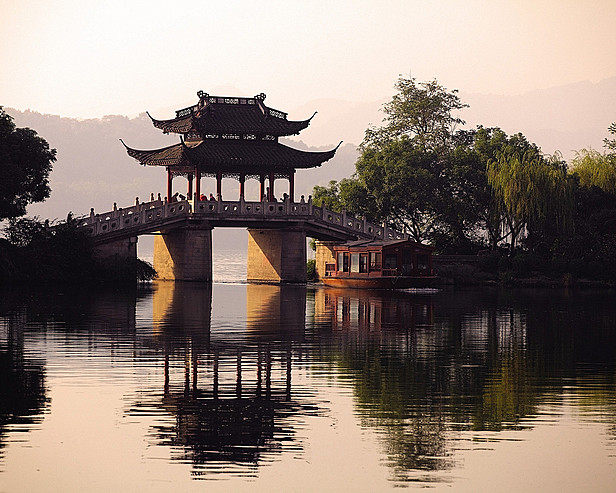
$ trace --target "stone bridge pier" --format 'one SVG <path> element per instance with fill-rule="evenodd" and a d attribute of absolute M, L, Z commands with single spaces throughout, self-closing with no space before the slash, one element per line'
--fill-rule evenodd
<path fill-rule="evenodd" d="M 127 259 L 137 259 L 137 243 L 138 239 L 137 236 L 128 236 L 130 237 L 123 238 L 102 244 L 96 245 L 94 248 L 94 256 L 99 259 L 111 259 L 115 258 L 120 260 Z"/>
<path fill-rule="evenodd" d="M 280 229 L 248 229 L 247 281 L 254 283 L 306 283 L 306 232 L 302 230 Z M 160 280 L 212 282 L 212 228 L 204 225 L 172 229 L 165 232 L 161 232 L 155 237 L 153 265 Z"/>
<path fill-rule="evenodd" d="M 278 229 L 249 229 L 247 268 L 247 281 L 255 283 L 306 283 L 306 232 L 302 230 Z"/>
<path fill-rule="evenodd" d="M 207 226 L 195 226 L 174 229 L 164 232 L 160 232 L 155 238 L 154 245 L 153 266 L 157 272 L 157 279 L 179 281 L 200 281 L 211 282 L 212 278 L 212 228 Z"/>
<path fill-rule="evenodd" d="M 324 277 L 325 264 L 333 262 L 333 247 L 336 243 L 357 239 L 400 240 L 408 236 L 385 225 L 370 224 L 365 218 L 357 218 L 344 212 L 338 213 L 308 202 L 293 203 L 288 199 L 284 202 L 267 202 L 264 198 L 261 202 L 231 201 L 190 201 L 168 202 L 157 200 L 99 214 L 76 218 L 77 226 L 93 238 L 96 256 L 100 258 L 137 258 L 137 240 L 140 235 L 155 234 L 153 263 L 160 280 L 212 282 L 212 229 L 216 227 L 236 227 L 248 228 L 247 281 L 259 283 L 304 283 L 306 279 L 306 236 L 318 239 L 316 261 L 318 277 Z"/>

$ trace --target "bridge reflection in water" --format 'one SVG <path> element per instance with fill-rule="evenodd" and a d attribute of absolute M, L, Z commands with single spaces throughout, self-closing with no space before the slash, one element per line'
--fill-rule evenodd
<path fill-rule="evenodd" d="M 170 452 L 170 462 L 189 462 L 193 477 L 256 476 L 264 465 L 273 465 L 285 456 L 304 457 L 307 441 L 314 439 L 313 420 L 352 420 L 378 440 L 380 453 L 394 481 L 453 481 L 461 472 L 460 454 L 500 440 L 526 440 L 529 436 L 518 431 L 558 425 L 565 434 L 573 424 L 564 425 L 558 421 L 566 406 L 574 406 L 577 426 L 601 422 L 610 441 L 616 436 L 616 309 L 609 294 L 526 291 L 470 291 L 428 294 L 330 289 L 321 287 L 158 283 L 151 291 L 78 293 L 67 297 L 49 293 L 28 301 L 23 297 L 0 299 L 1 338 L 0 362 L 3 366 L 0 411 L 0 442 L 11 446 L 14 424 L 23 424 L 20 432 L 46 425 L 40 418 L 47 408 L 47 374 L 57 372 L 57 364 L 46 370 L 44 358 L 32 358 L 33 347 L 43 347 L 47 340 L 61 341 L 73 354 L 99 358 L 99 369 L 125 362 L 127 372 L 140 382 L 126 388 L 121 412 L 148 426 L 148 442 Z M 352 416 L 336 415 L 332 395 L 352 396 Z M 110 376 L 93 376 L 91 385 Z M 116 384 L 127 386 L 125 375 Z"/>
<path fill-rule="evenodd" d="M 301 358 L 301 350 L 292 346 L 291 342 L 301 340 L 305 323 L 306 286 L 246 286 L 247 301 L 246 328 L 243 334 L 229 334 L 223 329 L 211 330 L 212 287 L 206 283 L 197 287 L 181 283 L 158 283 L 153 296 L 153 319 L 154 331 L 151 343 L 162 351 L 164 360 L 164 379 L 161 392 L 156 390 L 142 393 L 129 411 L 132 415 L 160 415 L 161 411 L 173 417 L 172 421 L 154 426 L 152 436 L 156 443 L 173 447 L 175 459 L 193 462 L 193 475 L 198 476 L 204 472 L 245 475 L 256 475 L 258 463 L 282 452 L 301 451 L 302 445 L 297 439 L 294 428 L 299 419 L 319 412 L 311 393 L 301 388 L 296 394 L 292 389 L 293 361 Z"/>

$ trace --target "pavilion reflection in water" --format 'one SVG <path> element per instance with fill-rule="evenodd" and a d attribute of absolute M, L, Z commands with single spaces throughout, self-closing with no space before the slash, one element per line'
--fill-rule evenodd
<path fill-rule="evenodd" d="M 246 331 L 232 338 L 212 334 L 211 323 L 212 296 L 211 285 L 189 286 L 179 283 L 159 283 L 153 295 L 154 331 L 150 344 L 162 351 L 164 360 L 164 378 L 161 391 L 143 393 L 129 411 L 134 415 L 167 413 L 172 420 L 155 425 L 152 435 L 156 443 L 172 447 L 174 459 L 193 462 L 193 476 L 218 472 L 228 474 L 250 475 L 256 473 L 258 465 L 284 451 L 302 451 L 302 446 L 294 430 L 302 416 L 317 414 L 319 408 L 310 402 L 311 394 L 302 389 L 293 392 L 293 360 L 299 359 L 288 335 L 301 336 L 305 322 L 305 288 L 285 290 L 275 286 L 246 287 L 248 299 Z"/>
<path fill-rule="evenodd" d="M 44 348 L 47 335 L 60 334 L 61 345 L 88 355 L 119 361 L 124 358 L 130 371 L 145 376 L 140 390 L 127 396 L 130 403 L 127 413 L 149 423 L 149 438 L 153 444 L 170 447 L 171 459 L 192 463 L 192 474 L 254 475 L 260 467 L 288 452 L 302 456 L 308 416 L 326 414 L 329 404 L 319 398 L 344 387 L 352 390 L 354 419 L 379 437 L 383 456 L 396 481 L 441 481 L 455 464 L 456 450 L 494 440 L 521 439 L 513 432 L 536 426 L 535 416 L 550 420 L 544 409 L 566 400 L 589 419 L 614 421 L 616 397 L 616 310 L 609 294 L 482 290 L 448 293 L 418 294 L 288 286 L 215 286 L 164 282 L 145 292 L 34 296 L 26 308 L 20 295 L 7 315 L 5 298 L 0 300 L 0 364 L 5 369 L 0 376 L 0 445 L 12 442 L 15 423 L 21 431 L 35 428 L 47 406 L 45 362 L 32 357 L 32 347 Z M 615 423 L 608 431 L 610 441 L 615 434 Z"/>

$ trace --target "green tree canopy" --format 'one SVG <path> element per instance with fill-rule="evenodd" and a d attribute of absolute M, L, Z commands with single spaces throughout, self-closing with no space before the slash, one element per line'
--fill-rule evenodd
<path fill-rule="evenodd" d="M 427 82 L 419 83 L 413 78 L 407 78 L 400 76 L 395 85 L 397 92 L 389 103 L 384 105 L 384 111 L 386 115 L 383 126 L 379 128 L 371 128 L 367 130 L 362 148 L 379 147 L 379 144 L 404 136 L 411 139 L 417 144 L 431 150 L 436 150 L 446 146 L 458 125 L 464 124 L 463 120 L 456 116 L 454 112 L 468 106 L 461 102 L 456 90 L 448 91 L 435 80 Z"/>
<path fill-rule="evenodd" d="M 571 183 L 568 179 L 565 165 L 556 158 L 549 160 L 527 153 L 520 155 L 514 153 L 500 155 L 498 159 L 489 161 L 487 172 L 488 181 L 491 186 L 499 208 L 503 216 L 511 236 L 511 248 L 513 249 L 522 228 L 531 224 L 544 225 L 549 221 L 564 227 L 569 218 L 572 204 L 572 194 Z"/>
<path fill-rule="evenodd" d="M 48 143 L 33 130 L 26 128 L 16 128 L 12 118 L 0 106 L 0 172 L 2 176 L 0 180 L 0 219 L 19 217 L 26 213 L 26 206 L 34 202 L 39 202 L 49 197 L 51 191 L 49 185 L 48 177 L 52 169 L 52 163 L 56 161 L 56 150 L 49 147 Z"/>
<path fill-rule="evenodd" d="M 583 149 L 577 153 L 571 164 L 571 173 L 578 177 L 580 185 L 586 187 L 597 187 L 604 191 L 612 194 L 616 194 L 616 154 L 607 154 L 592 150 Z"/>
<path fill-rule="evenodd" d="M 537 145 L 528 141 L 521 133 L 508 135 L 500 129 L 479 127 L 473 130 L 457 130 L 457 126 L 464 123 L 457 113 L 467 105 L 460 101 L 456 91 L 448 91 L 436 81 L 421 83 L 400 76 L 395 86 L 398 92 L 383 108 L 386 116 L 380 128 L 369 128 L 360 147 L 360 154 L 353 177 L 314 189 L 315 204 L 322 203 L 337 211 L 343 210 L 364 216 L 373 221 L 384 221 L 408 233 L 418 242 L 429 241 L 441 252 L 474 253 L 487 242 L 494 249 L 508 238 L 512 251 L 522 234 L 527 241 L 531 236 L 535 247 L 548 251 L 556 236 L 562 233 L 572 222 L 575 180 L 567 175 L 566 166 L 560 157 L 545 156 Z"/>

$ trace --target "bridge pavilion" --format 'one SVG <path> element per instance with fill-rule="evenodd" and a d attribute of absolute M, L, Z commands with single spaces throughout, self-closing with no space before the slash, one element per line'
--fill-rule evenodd
<path fill-rule="evenodd" d="M 296 135 L 308 126 L 313 116 L 305 120 L 294 121 L 287 118 L 287 113 L 269 107 L 264 104 L 265 94 L 261 93 L 252 98 L 211 96 L 199 90 L 197 104 L 176 111 L 175 119 L 159 120 L 150 117 L 154 126 L 166 133 L 179 134 L 181 142 L 173 145 L 153 150 L 138 150 L 126 146 L 128 154 L 143 165 L 164 167 L 167 172 L 167 201 L 173 196 L 172 182 L 174 177 L 182 176 L 187 178 L 187 197 L 199 201 L 201 194 L 201 176 L 216 177 L 217 189 L 217 200 L 222 200 L 222 179 L 227 176 L 239 180 L 239 199 L 244 201 L 245 181 L 251 177 L 260 181 L 260 200 L 275 201 L 275 179 L 287 179 L 289 183 L 289 200 L 294 203 L 294 177 L 296 169 L 301 169 L 317 167 L 334 156 L 337 148 L 322 152 L 308 152 L 295 149 L 280 143 L 279 137 Z M 269 187 L 264 186 L 267 178 Z"/>

